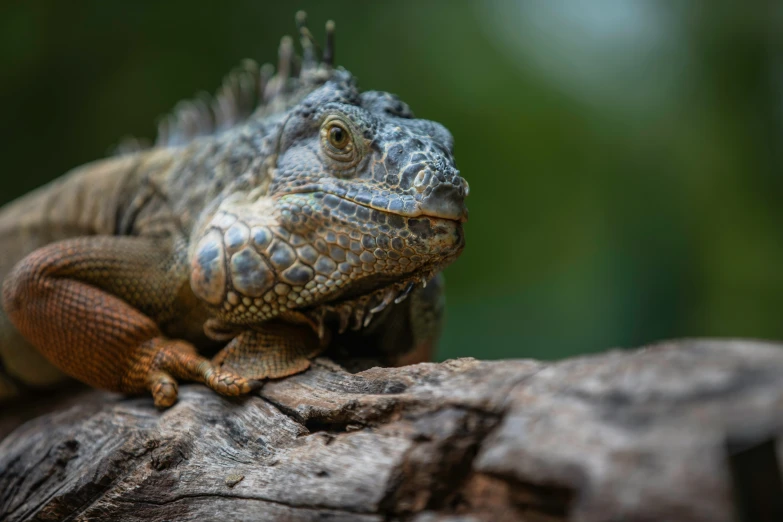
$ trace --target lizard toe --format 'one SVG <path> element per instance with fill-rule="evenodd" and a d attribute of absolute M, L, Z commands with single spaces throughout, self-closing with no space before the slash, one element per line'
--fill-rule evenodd
<path fill-rule="evenodd" d="M 150 384 L 149 388 L 152 394 L 155 406 L 159 408 L 167 408 L 171 406 L 177 401 L 178 395 L 178 384 L 171 376 L 164 372 L 155 372 L 150 379 Z"/>
<path fill-rule="evenodd" d="M 232 396 L 244 395 L 261 387 L 262 382 L 247 379 L 233 372 L 217 369 L 216 370 L 213 366 L 205 377 L 205 381 L 208 386 L 215 391 L 223 395 Z"/>

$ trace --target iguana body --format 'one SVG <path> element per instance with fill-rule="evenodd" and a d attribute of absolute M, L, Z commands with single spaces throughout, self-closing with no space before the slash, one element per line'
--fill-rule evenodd
<path fill-rule="evenodd" d="M 182 105 L 161 130 L 156 147 L 89 164 L 0 210 L 0 278 L 4 278 L 0 333 L 6 395 L 22 385 L 46 384 L 60 377 L 51 366 L 44 368 L 32 345 L 61 371 L 92 386 L 127 393 L 151 391 L 157 405 L 168 406 L 176 400 L 178 379 L 197 380 L 228 396 L 249 392 L 264 378 L 281 377 L 307 369 L 310 359 L 332 342 L 368 344 L 366 351 L 403 343 L 412 348 L 434 342 L 440 321 L 440 280 L 427 289 L 420 288 L 462 251 L 467 184 L 454 167 L 451 135 L 438 123 L 414 119 L 408 107 L 388 93 L 359 93 L 349 72 L 331 67 L 331 29 L 323 62 L 315 61 L 311 37 L 302 21 L 300 28 L 304 53 L 298 76 L 291 76 L 294 63 L 291 41 L 283 39 L 278 73 L 274 77 L 249 65 L 231 76 L 208 109 L 204 101 Z M 217 343 L 229 344 L 210 362 L 195 349 Z"/>

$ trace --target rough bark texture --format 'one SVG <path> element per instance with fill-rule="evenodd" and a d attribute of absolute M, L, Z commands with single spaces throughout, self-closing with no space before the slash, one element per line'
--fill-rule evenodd
<path fill-rule="evenodd" d="M 527 520 L 531 521 L 676 520 L 733 520 L 733 493 L 725 442 L 778 436 L 783 415 L 783 351 L 779 346 L 745 341 L 686 341 L 549 363 L 524 360 L 485 361 L 466 359 L 396 368 L 375 368 L 351 375 L 324 358 L 306 373 L 269 384 L 256 396 L 238 400 L 223 399 L 200 385 L 182 386 L 180 402 L 167 411 L 157 411 L 149 398 L 129 398 L 93 391 L 81 395 L 78 405 L 34 418 L 0 441 L 0 520 L 361 520 Z"/>

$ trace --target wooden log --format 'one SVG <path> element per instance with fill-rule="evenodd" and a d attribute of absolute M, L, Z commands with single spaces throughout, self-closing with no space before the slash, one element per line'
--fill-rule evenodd
<path fill-rule="evenodd" d="M 697 340 L 667 343 L 630 351 L 620 350 L 553 363 L 525 360 L 483 361 L 464 359 L 350 373 L 323 357 L 306 373 L 267 384 L 257 396 L 227 400 L 198 385 L 182 386 L 179 403 L 164 412 L 155 409 L 150 398 L 128 398 L 97 391 L 82 393 L 77 404 L 32 419 L 0 441 L 0 520 L 128 520 L 262 520 L 453 521 L 462 520 L 585 521 L 624 520 L 733 521 L 738 487 L 727 445 L 774 444 L 783 430 L 783 351 L 780 346 L 758 342 Z M 758 454 L 774 470 L 779 470 L 776 453 Z M 757 494 L 755 502 L 776 502 L 774 487 L 771 495 Z"/>

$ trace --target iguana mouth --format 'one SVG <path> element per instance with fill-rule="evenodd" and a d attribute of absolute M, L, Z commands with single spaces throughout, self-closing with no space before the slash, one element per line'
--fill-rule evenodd
<path fill-rule="evenodd" d="M 461 190 L 450 185 L 442 189 L 436 189 L 433 193 L 418 200 L 413 196 L 408 194 L 396 195 L 398 194 L 384 195 L 374 194 L 368 191 L 347 190 L 340 186 L 318 184 L 296 187 L 286 191 L 281 197 L 293 194 L 309 194 L 316 198 L 322 199 L 323 205 L 329 208 L 335 209 L 345 202 L 351 203 L 368 209 L 408 218 L 422 217 L 460 222 L 465 222 L 468 218 L 467 209 L 450 197 L 450 192 Z"/>
<path fill-rule="evenodd" d="M 463 222 L 467 221 L 467 210 L 463 208 L 459 209 L 450 208 L 445 205 L 432 205 L 428 207 L 421 203 L 417 202 L 412 212 L 406 208 L 405 202 L 401 202 L 399 197 L 389 198 L 384 198 L 381 200 L 384 204 L 376 203 L 375 198 L 368 203 L 346 196 L 335 196 L 340 199 L 371 209 L 408 218 L 426 218 L 441 219 L 450 221 Z"/>

